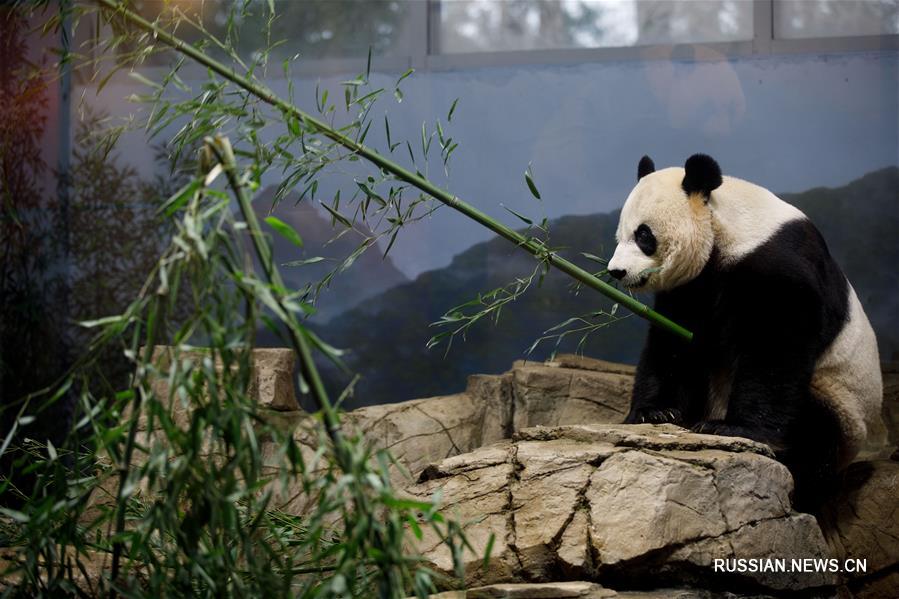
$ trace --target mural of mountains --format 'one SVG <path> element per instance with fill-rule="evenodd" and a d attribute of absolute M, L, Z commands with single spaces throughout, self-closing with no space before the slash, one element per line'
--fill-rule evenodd
<path fill-rule="evenodd" d="M 372 234 L 363 225 L 357 224 L 356 229 L 334 240 L 339 231 L 331 227 L 329 217 L 308 201 L 297 202 L 296 195 L 285 197 L 273 213 L 296 230 L 304 241 L 304 248 L 299 248 L 272 230 L 266 223 L 262 223 L 263 229 L 272 236 L 274 262 L 279 265 L 314 258 L 323 258 L 324 260 L 298 266 L 280 266 L 281 273 L 288 287 L 294 289 L 302 289 L 308 284 L 320 281 L 357 247 L 364 237 Z M 348 310 L 362 301 L 409 280 L 394 264 L 389 256 L 385 258 L 374 248 L 362 254 L 344 276 L 335 276 L 316 304 L 317 312 L 313 322 L 323 322 Z M 260 220 L 267 216 L 275 191 L 274 187 L 263 190 L 254 201 L 254 207 Z M 281 345 L 265 328 L 259 331 L 259 344 L 264 345 Z"/>
<path fill-rule="evenodd" d="M 448 353 L 444 344 L 428 351 L 424 344 L 436 330 L 430 326 L 449 308 L 532 272 L 534 259 L 498 238 L 476 245 L 456 256 L 451 264 L 385 290 L 330 320 L 327 324 L 314 327 L 321 336 L 337 347 L 348 348 L 347 363 L 361 377 L 354 396 L 345 404 L 347 408 L 455 392 L 463 388 L 468 374 L 505 371 L 514 359 L 522 359 L 531 343 L 549 328 L 572 316 L 610 307 L 610 302 L 592 290 L 573 291 L 570 279 L 552 270 L 540 285 L 504 308 L 498 327 L 487 321 L 478 322 L 464 340 L 456 339 Z M 838 189 L 818 188 L 801 193 L 780 195 L 803 210 L 822 231 L 834 255 L 855 287 L 879 336 L 882 359 L 894 359 L 899 348 L 899 276 L 894 266 L 899 262 L 899 244 L 895 243 L 899 222 L 899 168 L 893 167 L 873 172 Z M 551 245 L 569 247 L 562 254 L 591 271 L 602 267 L 580 256 L 581 251 L 609 257 L 614 247 L 613 237 L 619 216 L 615 213 L 563 217 L 550 222 Z M 633 315 L 592 335 L 582 350 L 589 356 L 632 363 L 638 359 L 647 324 Z M 335 371 L 326 368 L 325 375 L 334 390 L 343 386 L 347 379 Z M 540 346 L 529 358 L 543 360 L 554 346 L 552 341 Z M 366 286 L 357 279 L 360 269 L 354 268 L 347 278 L 353 280 L 353 290 Z M 578 339 L 573 338 L 559 346 L 561 351 L 573 351 Z M 651 296 L 642 296 L 640 300 L 651 303 Z"/>

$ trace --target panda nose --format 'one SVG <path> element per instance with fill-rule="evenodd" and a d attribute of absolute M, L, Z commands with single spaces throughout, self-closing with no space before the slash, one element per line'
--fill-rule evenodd
<path fill-rule="evenodd" d="M 619 269 L 612 269 L 608 271 L 611 276 L 618 280 L 620 280 L 625 276 L 626 272 L 625 270 Z"/>

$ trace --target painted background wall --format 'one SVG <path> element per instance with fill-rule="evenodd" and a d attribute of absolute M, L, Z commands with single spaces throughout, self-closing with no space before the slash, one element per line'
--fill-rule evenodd
<path fill-rule="evenodd" d="M 818 222 L 856 287 L 879 333 L 883 359 L 895 359 L 899 346 L 899 279 L 895 269 L 899 218 L 899 57 L 896 52 L 728 58 L 697 45 L 685 56 L 656 55 L 640 60 L 556 66 L 539 65 L 419 72 L 403 82 L 404 100 L 400 105 L 387 93 L 372 112 L 375 123 L 366 142 L 384 149 L 383 114 L 389 115 L 393 139 L 419 140 L 422 122 L 445 121 L 452 100 L 461 98 L 447 133 L 459 142 L 447 180 L 438 159 L 432 160 L 431 175 L 463 199 L 514 226 L 520 225 L 502 206 L 535 218 L 562 219 L 553 230 L 553 241 L 578 252 L 610 256 L 615 215 L 634 182 L 637 160 L 648 153 L 658 166 L 679 165 L 692 153 L 705 152 L 717 158 L 726 174 L 750 180 L 781 194 L 806 192 L 823 187 L 836 189 L 789 196 Z M 511 305 L 497 329 L 485 323 L 467 343 L 456 343 L 445 358 L 443 347 L 427 352 L 423 345 L 433 332 L 426 326 L 453 305 L 529 271 L 532 264 L 473 223 L 445 208 L 403 232 L 386 260 L 374 254 L 348 272 L 320 299 L 325 309 L 311 321 L 335 343 L 353 347 L 349 362 L 364 375 L 354 402 L 371 403 L 453 391 L 464 385 L 465 374 L 503 370 L 549 327 L 580 309 L 588 311 L 603 303 L 584 292 L 573 296 L 562 280 L 553 278 L 530 300 L 520 302 L 524 316 Z M 643 324 L 629 318 L 586 345 L 588 355 L 635 362 L 642 342 Z M 305 204 L 281 204 L 276 213 L 313 238 L 326 240 L 324 211 Z M 109 85 L 98 98 L 86 88 L 85 101 L 117 116 L 135 108 L 121 100 L 136 90 L 131 82 Z M 315 84 L 340 95 L 345 74 L 294 79 L 296 101 L 305 109 L 313 109 Z M 155 167 L 145 139 L 133 133 L 121 142 L 121 157 L 148 174 Z M 530 163 L 544 200 L 537 203 L 527 191 L 522 174 Z M 375 72 L 372 86 L 391 89 L 399 73 Z M 293 250 L 278 245 L 279 261 L 298 259 Z M 287 277 L 299 284 L 314 274 L 287 270 Z M 269 84 L 286 96 L 287 81 L 274 78 Z M 328 179 L 319 197 L 327 198 L 335 181 Z M 361 328 L 373 331 L 371 339 L 359 339 Z M 383 356 L 385 343 L 397 353 L 387 359 Z M 408 158 L 398 149 L 395 159 L 408 164 Z M 542 346 L 534 358 L 546 355 Z"/>

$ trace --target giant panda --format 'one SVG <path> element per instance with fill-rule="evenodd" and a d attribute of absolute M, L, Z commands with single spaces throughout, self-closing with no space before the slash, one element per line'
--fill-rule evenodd
<path fill-rule="evenodd" d="M 655 291 L 655 309 L 695 333 L 690 343 L 661 328 L 651 327 L 637 368 L 631 406 L 625 423 L 676 423 L 702 433 L 744 437 L 767 443 L 793 474 L 796 485 L 794 504 L 812 510 L 835 484 L 837 473 L 857 455 L 869 434 L 879 426 L 882 386 L 876 337 L 854 290 L 832 257 L 819 231 L 803 213 L 762 187 L 733 177 L 723 177 L 715 159 L 696 153 L 683 166 L 656 170 L 651 158 L 644 156 L 638 166 L 638 181 L 623 206 L 616 234 L 617 247 L 608 264 L 608 273 L 631 291 Z"/>

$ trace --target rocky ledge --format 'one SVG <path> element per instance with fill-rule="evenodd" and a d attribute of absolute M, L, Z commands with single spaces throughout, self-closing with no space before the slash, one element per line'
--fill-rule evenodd
<path fill-rule="evenodd" d="M 622 425 L 633 382 L 633 367 L 573 356 L 560 356 L 550 363 L 516 362 L 506 374 L 470 376 L 467 388 L 458 394 L 362 408 L 345 413 L 343 424 L 349 432 L 360 432 L 373 447 L 389 448 L 398 461 L 420 481 L 406 489 L 412 497 L 425 499 L 440 491 L 445 513 L 462 521 L 473 551 L 466 551 L 468 589 L 445 597 L 513 597 L 517 598 L 592 597 L 707 599 L 718 597 L 843 597 L 896 599 L 899 592 L 899 455 L 850 465 L 841 491 L 825 505 L 818 519 L 791 509 L 792 478 L 765 446 L 743 439 L 694 434 L 674 426 Z M 251 392 L 266 415 L 291 430 L 304 452 L 316 451 L 315 419 L 299 410 L 293 392 L 294 359 L 288 349 L 255 350 L 255 381 Z M 892 445 L 899 443 L 899 366 L 890 363 L 884 367 L 884 418 Z M 866 572 L 793 571 L 791 559 L 867 559 Z M 450 554 L 434 537 L 425 537 L 418 547 L 438 570 L 450 568 Z M 288 499 L 279 508 L 302 515 L 304 503 Z M 183 422 L 185 406 L 172 402 L 173 421 Z M 158 380 L 160 394 L 167 394 L 165 379 Z M 405 485 L 408 479 L 397 474 L 395 484 Z M 715 560 L 724 560 L 722 571 L 715 571 Z M 486 566 L 483 556 L 494 538 Z M 773 560 L 786 559 L 785 571 Z M 751 558 L 760 571 L 749 571 Z"/>
<path fill-rule="evenodd" d="M 832 554 L 814 517 L 791 510 L 792 477 L 764 445 L 743 439 L 695 434 L 671 425 L 572 425 L 523 429 L 511 441 L 493 445 L 428 466 L 408 492 L 421 500 L 441 491 L 446 513 L 462 521 L 473 550 L 466 553 L 468 586 L 531 581 L 592 580 L 613 588 L 694 587 L 762 592 L 833 590 L 839 582 L 834 572 L 733 572 L 733 560 L 758 558 L 827 559 Z M 436 568 L 450 570 L 450 552 L 432 536 L 419 547 Z M 493 537 L 492 550 L 485 566 L 483 557 Z M 716 572 L 716 559 L 728 566 Z"/>

